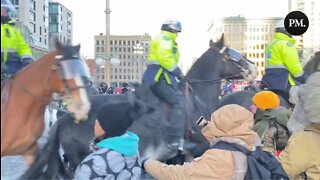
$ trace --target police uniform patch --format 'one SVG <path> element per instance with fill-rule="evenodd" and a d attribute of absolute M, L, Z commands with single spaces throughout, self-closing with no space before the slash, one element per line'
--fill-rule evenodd
<path fill-rule="evenodd" d="M 287 41 L 287 46 L 290 47 L 294 46 L 293 45 L 292 43 L 288 42 Z"/>
<path fill-rule="evenodd" d="M 168 36 L 163 36 L 163 39 L 168 41 L 169 39 L 170 41 L 170 37 Z"/>

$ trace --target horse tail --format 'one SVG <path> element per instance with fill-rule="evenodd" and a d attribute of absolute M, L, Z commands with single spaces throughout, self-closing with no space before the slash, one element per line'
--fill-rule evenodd
<path fill-rule="evenodd" d="M 61 123 L 60 122 L 66 117 L 63 117 L 58 119 L 56 123 L 52 126 L 50 130 L 48 139 L 46 143 L 42 149 L 39 149 L 34 162 L 28 170 L 22 175 L 20 179 L 55 179 L 58 177 L 57 176 L 64 179 L 71 179 L 71 178 L 67 172 L 59 154 L 60 143 L 59 140 L 59 127 Z"/>

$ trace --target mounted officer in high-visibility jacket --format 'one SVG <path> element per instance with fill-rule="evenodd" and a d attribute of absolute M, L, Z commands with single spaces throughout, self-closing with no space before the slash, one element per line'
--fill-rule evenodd
<path fill-rule="evenodd" d="M 291 34 L 287 32 L 284 26 L 284 22 L 280 21 L 276 27 L 274 36 L 272 42 L 266 47 L 265 58 L 265 73 L 262 80 L 268 85 L 269 89 L 282 96 L 289 102 L 289 91 L 292 86 L 294 86 L 305 83 L 306 79 L 303 69 L 299 59 L 298 52 L 295 46 L 295 40 L 293 39 Z"/>
<path fill-rule="evenodd" d="M 32 62 L 33 62 L 32 53 L 28 45 L 24 40 L 19 30 L 15 26 L 15 21 L 10 18 L 8 14 L 15 11 L 14 7 L 9 0 L 1 0 L 1 74 L 5 73 L 10 76 L 15 74 L 21 70 L 24 67 Z"/>
<path fill-rule="evenodd" d="M 183 142 L 185 130 L 185 126 L 184 122 L 185 118 L 184 105 L 184 96 L 179 88 L 177 79 L 181 81 L 184 80 L 184 76 L 177 64 L 179 60 L 179 53 L 178 46 L 175 40 L 178 35 L 181 31 L 181 25 L 179 21 L 175 20 L 166 20 L 161 28 L 162 32 L 154 39 L 151 42 L 150 47 L 150 51 L 148 59 L 149 64 L 142 78 L 142 83 L 149 85 L 155 94 L 160 98 L 172 106 L 170 120 L 172 127 L 170 134 L 174 134 L 174 138 L 172 138 L 172 142 L 169 146 L 174 149 L 177 148 L 181 149 L 183 145 Z"/>

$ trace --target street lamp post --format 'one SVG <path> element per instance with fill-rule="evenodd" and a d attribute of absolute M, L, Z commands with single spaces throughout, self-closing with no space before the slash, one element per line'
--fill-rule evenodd
<path fill-rule="evenodd" d="M 137 61 L 136 61 L 138 64 L 137 68 L 138 68 L 139 76 L 140 78 L 140 72 L 141 74 L 140 69 L 141 69 L 139 59 L 142 54 L 143 56 L 144 50 L 143 52 L 143 48 L 140 44 L 139 42 L 137 45 L 133 47 L 133 51 L 134 49 L 133 53 L 138 56 Z M 134 76 L 134 65 L 133 67 L 134 60 L 132 63 L 132 75 Z M 135 76 L 133 79 L 133 81 L 140 81 L 137 79 L 135 79 Z"/>
<path fill-rule="evenodd" d="M 110 56 L 98 56 L 95 60 L 96 65 L 101 69 L 104 69 L 104 73 L 106 81 L 106 82 L 110 87 L 111 81 L 110 73 L 111 69 L 110 66 L 118 66 L 120 65 L 120 61 L 119 59 L 112 55 Z"/>

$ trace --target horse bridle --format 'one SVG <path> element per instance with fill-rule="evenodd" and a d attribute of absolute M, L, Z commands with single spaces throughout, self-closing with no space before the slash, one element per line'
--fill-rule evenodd
<path fill-rule="evenodd" d="M 70 88 L 68 84 L 66 79 L 63 78 L 63 72 L 61 67 L 61 63 L 60 63 L 62 56 L 60 55 L 55 56 L 55 58 L 57 62 L 53 65 L 52 65 L 50 73 L 48 77 L 46 85 L 47 83 L 51 80 L 53 72 L 59 70 L 60 72 L 61 79 L 63 82 L 64 86 L 64 90 L 61 92 L 58 93 L 62 96 L 66 94 L 70 94 L 71 92 L 82 88 L 86 88 L 88 86 L 79 86 L 74 88 Z M 31 92 L 27 89 L 14 81 L 15 76 L 14 76 L 10 79 L 6 80 L 9 81 L 13 84 L 17 85 L 19 88 L 20 89 L 27 94 L 40 101 L 43 101 L 43 97 L 39 97 Z M 45 89 L 46 93 L 49 90 L 46 86 Z"/>
<path fill-rule="evenodd" d="M 241 59 L 235 60 L 229 53 L 228 55 L 228 50 L 232 48 L 225 46 L 223 46 L 220 50 L 218 47 L 214 46 L 211 47 L 215 49 L 215 50 L 219 52 L 219 54 L 223 55 L 224 61 L 230 61 L 230 62 L 241 70 L 241 73 L 236 74 L 222 78 L 216 79 L 201 80 L 197 79 L 190 79 L 186 78 L 186 81 L 190 83 L 220 83 L 224 81 L 229 81 L 233 78 L 239 77 L 240 76 L 245 77 L 243 76 L 247 75 L 249 70 L 245 69 L 240 65 L 236 62 L 244 61 L 249 63 L 254 64 L 253 62 L 243 57 Z"/>
<path fill-rule="evenodd" d="M 74 56 L 70 59 L 63 59 L 63 56 L 59 55 L 54 58 L 58 61 L 57 62 L 56 66 L 57 68 L 55 69 L 60 71 L 61 80 L 63 81 L 64 87 L 64 92 L 63 90 L 60 94 L 62 95 L 69 94 L 73 91 L 83 88 L 84 88 L 84 89 L 88 87 L 89 86 L 83 85 L 85 86 L 79 86 L 72 88 L 71 89 L 67 82 L 67 80 L 68 79 L 64 78 L 65 71 L 64 73 L 61 63 L 61 61 L 66 61 L 70 60 L 79 59 L 80 61 L 79 57 Z"/>

